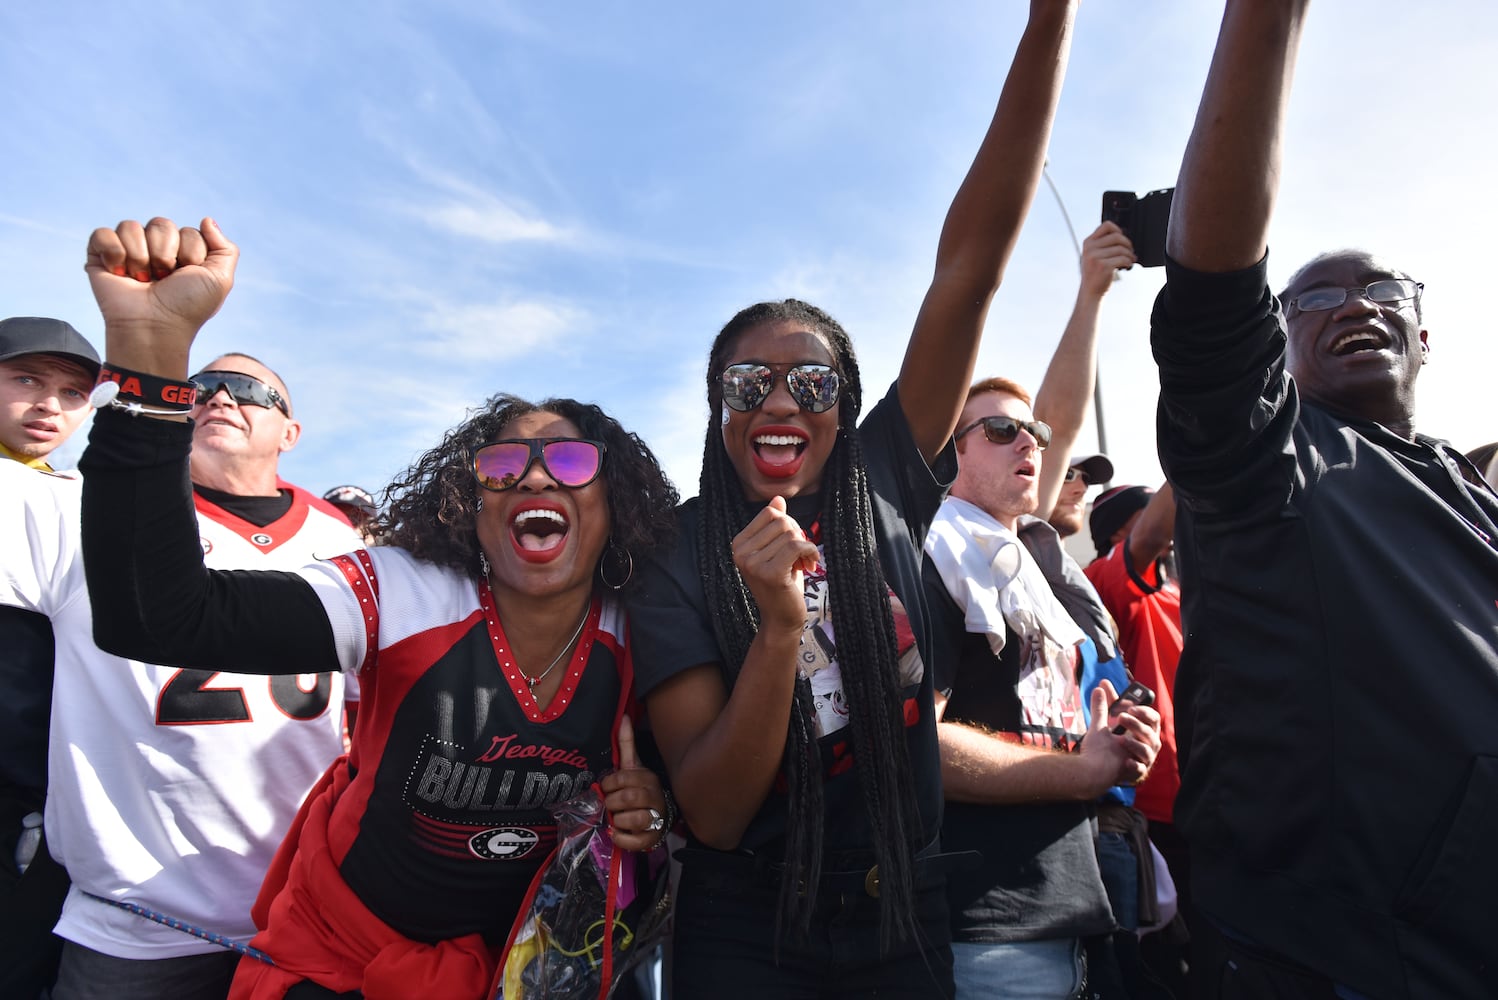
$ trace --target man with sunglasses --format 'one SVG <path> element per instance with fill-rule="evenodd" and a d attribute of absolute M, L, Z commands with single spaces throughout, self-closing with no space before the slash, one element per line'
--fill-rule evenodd
<path fill-rule="evenodd" d="M 1109 484 L 1114 474 L 1113 465 L 1107 455 L 1094 454 L 1073 457 L 1067 465 L 1057 499 L 1046 519 L 1064 540 L 1080 531 L 1086 516 L 1086 495 L 1091 486 Z"/>
<path fill-rule="evenodd" d="M 343 748 L 345 683 L 341 674 L 306 674 L 282 678 L 157 666 L 104 653 L 92 643 L 92 617 L 78 550 L 76 506 L 70 516 L 54 514 L 48 523 L 55 542 L 32 570 L 57 642 L 56 689 L 52 718 L 46 833 L 54 854 L 66 867 L 73 883 L 55 931 L 65 942 L 54 998 L 224 997 L 240 954 L 179 928 L 184 925 L 233 941 L 246 941 L 255 931 L 248 916 L 269 862 L 308 789 Z M 325 502 L 278 478 L 279 456 L 296 445 L 301 431 L 284 384 L 266 365 L 244 354 L 219 356 L 196 376 L 190 468 L 200 539 L 208 565 L 220 568 L 287 568 L 360 547 L 360 540 L 341 513 Z"/>
<path fill-rule="evenodd" d="M 1155 306 L 1151 344 L 1161 372 L 1159 455 L 1179 501 L 1175 549 L 1183 574 L 1185 642 L 1176 688 L 1182 779 L 1175 815 L 1190 848 L 1197 921 L 1192 960 L 1202 996 L 1473 998 L 1494 996 L 1494 940 L 1498 940 L 1498 854 L 1490 847 L 1498 776 L 1498 498 L 1459 452 L 1414 428 L 1414 385 L 1428 354 L 1418 281 L 1383 259 L 1359 250 L 1325 253 L 1297 271 L 1277 300 L 1267 284 L 1267 237 L 1278 178 L 1289 84 L 1307 7 L 1303 0 L 1230 1 L 1174 197 L 1167 242 L 1166 284 Z M 1369 127 L 1380 120 L 1378 108 L 1356 111 Z M 1348 53 L 1349 68 L 1366 62 L 1363 53 Z"/>
<path fill-rule="evenodd" d="M 1106 612 L 1075 562 L 1063 551 L 1057 531 L 1036 515 L 1044 449 L 1053 440 L 1050 426 L 1033 418 L 1028 392 L 1016 383 L 996 377 L 973 386 L 957 427 L 958 476 L 925 541 L 927 591 L 948 651 L 936 660 L 938 732 L 946 806 L 942 830 L 943 849 L 980 853 L 981 867 L 949 882 L 958 996 L 1071 998 L 1082 984 L 1082 940 L 1112 933 L 1116 920 L 1095 847 L 1090 803 L 1116 785 L 1135 783 L 1147 772 L 1159 747 L 1158 720 L 1150 708 L 1130 706 L 1110 718 L 1107 704 L 1126 683 Z M 1115 669 L 1113 680 L 1091 687 L 1100 658 Z M 1084 691 L 1091 700 L 1091 722 L 1083 709 Z"/>

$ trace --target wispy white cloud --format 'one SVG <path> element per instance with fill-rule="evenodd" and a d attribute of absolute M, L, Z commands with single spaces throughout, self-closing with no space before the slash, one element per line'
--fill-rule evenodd
<path fill-rule="evenodd" d="M 412 209 L 413 216 L 440 230 L 459 236 L 496 244 L 524 241 L 563 243 L 571 240 L 572 232 L 490 194 L 476 193 L 469 201 L 451 201 L 421 209 Z"/>
<path fill-rule="evenodd" d="M 421 320 L 421 327 L 434 335 L 413 345 L 423 354 L 458 361 L 496 361 L 523 357 L 544 346 L 554 349 L 570 334 L 578 333 L 589 321 L 585 310 L 563 302 L 517 300 L 491 303 L 459 303 L 433 302 Z"/>
<path fill-rule="evenodd" d="M 76 239 L 78 234 L 69 229 L 54 224 L 39 220 L 35 220 L 8 214 L 0 213 L 0 225 L 11 226 L 37 232 L 45 233 L 52 236 L 58 236 L 68 239 Z"/>

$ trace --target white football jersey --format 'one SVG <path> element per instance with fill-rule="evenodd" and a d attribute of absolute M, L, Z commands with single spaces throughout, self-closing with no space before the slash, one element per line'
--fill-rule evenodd
<path fill-rule="evenodd" d="M 250 909 L 271 859 L 308 789 L 343 749 L 341 729 L 345 684 L 339 673 L 273 677 L 151 665 L 103 653 L 92 642 L 92 617 L 78 549 L 79 484 L 56 481 L 50 500 L 26 491 L 32 555 L 9 566 L 8 592 L 31 595 L 26 606 L 50 616 L 57 641 L 45 831 L 52 855 L 68 869 L 73 885 L 57 928 L 58 935 L 109 955 L 134 959 L 162 958 L 217 951 L 218 946 L 91 897 L 130 902 L 240 942 L 254 935 Z M 274 523 L 259 528 L 196 496 L 198 523 L 209 568 L 294 569 L 312 560 L 361 547 L 360 539 L 334 508 L 283 482 L 294 493 L 291 509 Z M 0 600 L 21 604 L 1 591 Z"/>

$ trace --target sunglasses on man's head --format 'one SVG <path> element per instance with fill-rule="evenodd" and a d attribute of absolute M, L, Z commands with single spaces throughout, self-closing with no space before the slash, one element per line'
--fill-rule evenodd
<path fill-rule="evenodd" d="M 956 432 L 954 440 L 959 439 L 979 426 L 983 428 L 985 436 L 990 442 L 1002 445 L 1012 443 L 1017 437 L 1021 429 L 1027 431 L 1035 440 L 1039 450 L 1044 450 L 1050 443 L 1052 431 L 1049 425 L 1041 421 L 1021 421 L 1008 416 L 996 415 L 981 418 Z"/>
<path fill-rule="evenodd" d="M 219 370 L 202 371 L 189 380 L 197 386 L 197 403 L 205 406 L 211 397 L 221 391 L 226 391 L 235 402 L 241 405 L 251 405 L 278 409 L 289 418 L 289 408 L 279 391 L 267 383 L 244 373 Z"/>
<path fill-rule="evenodd" d="M 840 391 L 840 378 L 836 370 L 829 366 L 818 364 L 798 364 L 790 366 L 775 366 L 753 363 L 729 365 L 720 376 L 724 403 L 738 412 L 746 412 L 760 407 L 773 391 L 777 370 L 782 370 L 788 392 L 801 409 L 815 413 L 825 412 L 837 403 Z"/>
<path fill-rule="evenodd" d="M 503 440 L 478 447 L 473 454 L 472 466 L 476 480 L 483 488 L 498 492 L 513 488 L 527 475 L 533 463 L 539 461 L 546 474 L 561 487 L 580 488 L 592 483 L 600 473 L 605 447 L 603 443 L 587 439 L 555 438 L 548 439 L 532 438 Z"/>

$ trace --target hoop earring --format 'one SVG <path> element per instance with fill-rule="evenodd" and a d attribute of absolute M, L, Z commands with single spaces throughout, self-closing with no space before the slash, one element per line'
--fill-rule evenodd
<path fill-rule="evenodd" d="M 598 567 L 598 574 L 600 581 L 611 589 L 617 591 L 626 585 L 632 577 L 633 569 L 633 562 L 632 555 L 627 548 L 619 545 L 611 536 Z M 610 558 L 617 564 L 622 560 L 624 565 L 623 578 L 615 582 L 609 579 L 609 575 L 606 569 Z"/>
<path fill-rule="evenodd" d="M 476 506 L 475 511 L 476 513 L 481 512 L 484 508 L 484 496 L 481 494 L 476 497 Z"/>
<path fill-rule="evenodd" d="M 479 555 L 479 559 L 480 567 L 483 578 L 487 580 L 490 574 L 490 567 L 486 555 L 481 551 Z"/>

